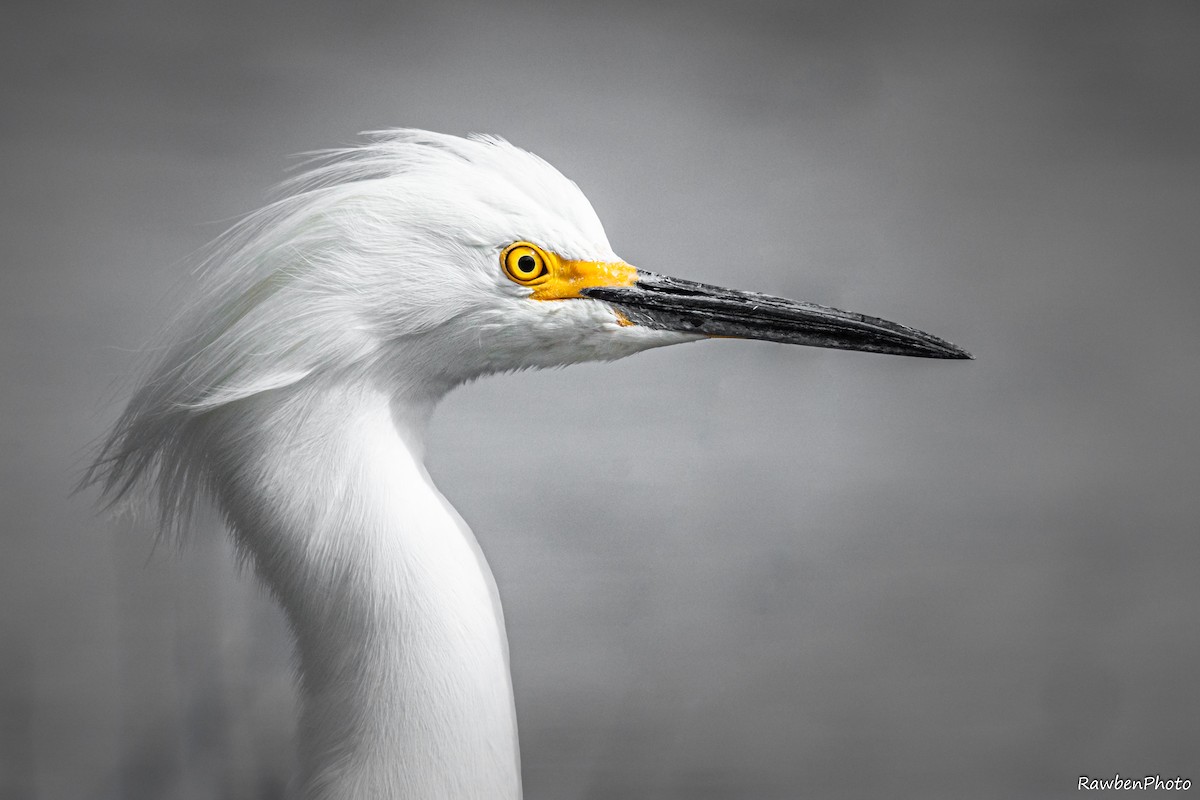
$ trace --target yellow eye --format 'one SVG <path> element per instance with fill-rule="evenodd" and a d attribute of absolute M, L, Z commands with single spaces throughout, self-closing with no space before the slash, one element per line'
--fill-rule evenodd
<path fill-rule="evenodd" d="M 502 265 L 506 273 L 513 281 L 525 285 L 531 284 L 548 275 L 547 258 L 541 249 L 536 246 L 526 242 L 518 242 L 511 245 L 504 250 L 501 256 Z"/>

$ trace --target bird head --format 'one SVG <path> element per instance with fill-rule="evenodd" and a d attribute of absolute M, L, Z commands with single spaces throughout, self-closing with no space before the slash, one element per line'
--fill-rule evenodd
<path fill-rule="evenodd" d="M 730 337 L 935 358 L 968 358 L 964 351 L 936 337 L 884 320 L 816 305 L 665 277 L 633 267 L 615 254 L 592 207 L 577 186 L 544 160 L 494 137 L 463 138 L 406 129 L 377 135 L 366 145 L 336 152 L 292 184 L 289 196 L 247 220 L 219 250 L 224 298 L 202 310 L 199 359 L 190 359 L 193 368 L 219 364 L 220 380 L 190 380 L 220 402 L 324 374 L 366 367 L 442 390 L 487 373 L 618 358 L 647 348 L 711 337 Z"/>
<path fill-rule="evenodd" d="M 306 216 L 324 230 L 316 249 L 327 254 L 325 263 L 313 264 L 304 278 L 336 304 L 343 318 L 338 327 L 363 332 L 362 345 L 377 363 L 394 366 L 397 379 L 450 386 L 490 373 L 617 358 L 651 347 L 698 338 L 695 334 L 636 324 L 609 302 L 586 296 L 591 289 L 633 286 L 638 272 L 614 253 L 595 211 L 577 186 L 544 160 L 492 137 L 461 138 L 414 131 L 388 133 L 367 146 L 339 153 L 325 175 L 320 167 L 314 177 L 329 184 L 316 209 L 309 205 Z M 369 176 L 346 173 L 367 168 Z"/>

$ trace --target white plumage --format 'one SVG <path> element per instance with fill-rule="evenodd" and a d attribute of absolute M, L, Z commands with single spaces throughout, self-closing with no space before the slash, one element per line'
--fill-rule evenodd
<path fill-rule="evenodd" d="M 952 359 L 966 354 L 934 337 L 874 318 L 653 276 L 620 262 L 581 190 L 547 163 L 498 139 L 401 130 L 376 135 L 362 147 L 330 153 L 280 200 L 245 220 L 212 249 L 206 286 L 112 431 L 89 475 L 115 502 L 143 483 L 156 495 L 165 531 L 182 529 L 196 500 L 209 497 L 221 509 L 235 540 L 286 611 L 297 640 L 302 688 L 301 777 L 308 798 L 518 798 L 521 792 L 517 738 L 503 621 L 493 579 L 471 532 L 433 485 L 422 463 L 427 422 L 438 399 L 460 383 L 494 372 L 618 358 L 653 347 L 719 334 Z M 533 260 L 508 263 L 524 252 Z"/>

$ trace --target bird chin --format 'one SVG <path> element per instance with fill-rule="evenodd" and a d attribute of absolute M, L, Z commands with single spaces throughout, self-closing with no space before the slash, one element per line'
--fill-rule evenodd
<path fill-rule="evenodd" d="M 646 350 L 672 345 L 697 341 L 707 338 L 703 335 L 676 331 L 656 329 L 636 324 L 625 323 L 620 325 L 620 330 L 612 334 L 608 343 L 618 354 L 603 359 L 608 360 L 620 358 Z"/>
<path fill-rule="evenodd" d="M 606 302 L 587 299 L 571 299 L 537 303 L 549 307 L 550 316 L 531 323 L 540 330 L 536 341 L 527 342 L 513 369 L 557 367 L 580 363 L 617 360 L 646 350 L 707 338 L 702 334 L 668 330 L 633 323 L 621 312 Z"/>

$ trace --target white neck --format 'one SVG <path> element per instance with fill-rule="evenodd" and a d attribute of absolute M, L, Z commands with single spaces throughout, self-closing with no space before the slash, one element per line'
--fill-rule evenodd
<path fill-rule="evenodd" d="M 324 389 L 258 405 L 232 426 L 245 432 L 218 449 L 218 458 L 237 470 L 214 487 L 242 545 L 252 553 L 258 571 L 286 610 L 297 639 L 304 706 L 300 731 L 305 798 L 478 798 L 514 800 L 521 795 L 516 729 L 505 631 L 493 578 L 470 530 L 432 483 L 422 463 L 424 429 L 435 399 L 404 401 L 374 390 Z"/>

